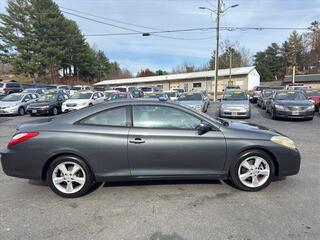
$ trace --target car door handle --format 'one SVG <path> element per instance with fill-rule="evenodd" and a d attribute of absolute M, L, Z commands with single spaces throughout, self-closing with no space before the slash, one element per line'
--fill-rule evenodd
<path fill-rule="evenodd" d="M 145 143 L 145 140 L 144 140 L 140 138 L 136 138 L 133 140 L 129 140 L 130 143 L 139 144 Z"/>

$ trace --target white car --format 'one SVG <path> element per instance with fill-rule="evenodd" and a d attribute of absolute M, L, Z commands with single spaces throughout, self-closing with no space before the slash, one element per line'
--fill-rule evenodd
<path fill-rule="evenodd" d="M 173 101 L 177 101 L 179 97 L 179 92 L 177 91 L 170 90 L 172 91 L 165 91 L 165 92 L 170 99 L 171 100 Z"/>
<path fill-rule="evenodd" d="M 102 92 L 84 91 L 80 91 L 78 92 L 77 92 L 69 99 L 62 104 L 62 112 L 67 112 L 81 109 L 87 107 L 92 106 L 105 101 L 105 96 Z"/>
<path fill-rule="evenodd" d="M 85 90 L 92 91 L 94 90 L 92 86 L 82 85 L 77 85 L 73 86 L 70 90 L 70 94 L 71 96 L 75 94 L 76 92 Z"/>

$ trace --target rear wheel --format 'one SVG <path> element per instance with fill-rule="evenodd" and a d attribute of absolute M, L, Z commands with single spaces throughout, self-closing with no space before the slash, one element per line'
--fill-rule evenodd
<path fill-rule="evenodd" d="M 48 184 L 52 191 L 61 196 L 67 198 L 74 198 L 82 196 L 88 192 L 93 183 L 93 179 L 92 172 L 84 161 L 76 157 L 72 156 L 60 156 L 52 162 L 47 172 L 47 180 Z"/>
<path fill-rule="evenodd" d="M 271 117 L 274 121 L 275 120 L 277 119 L 276 112 L 274 109 L 271 109 Z"/>
<path fill-rule="evenodd" d="M 271 183 L 274 173 L 274 165 L 272 160 L 268 154 L 262 151 L 258 150 L 255 150 L 246 152 L 240 156 L 230 170 L 230 176 L 235 187 L 245 191 L 257 191 L 261 190 L 266 187 Z"/>

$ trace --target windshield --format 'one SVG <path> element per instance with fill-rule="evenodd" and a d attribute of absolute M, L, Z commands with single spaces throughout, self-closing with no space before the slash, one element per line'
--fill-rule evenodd
<path fill-rule="evenodd" d="M 89 92 L 78 92 L 74 94 L 71 98 L 72 99 L 90 99 L 93 93 Z"/>
<path fill-rule="evenodd" d="M 181 96 L 180 96 L 178 100 L 181 101 L 201 101 L 202 99 L 202 95 L 199 93 L 189 93 L 185 94 Z"/>
<path fill-rule="evenodd" d="M 223 100 L 228 100 L 226 101 L 230 100 L 235 101 L 240 100 L 238 101 L 242 100 L 246 100 L 248 99 L 246 93 L 241 91 L 231 91 L 233 92 L 228 92 L 223 95 Z"/>
<path fill-rule="evenodd" d="M 287 91 L 283 92 L 279 92 L 275 95 L 275 99 L 278 100 L 307 100 L 306 96 L 302 93 L 300 92 L 290 91 Z"/>
<path fill-rule="evenodd" d="M 38 90 L 36 89 L 26 89 L 22 92 L 30 93 L 34 93 Z"/>
<path fill-rule="evenodd" d="M 120 92 L 126 92 L 128 90 L 126 88 L 120 87 L 118 88 L 116 88 L 114 89 Z"/>
<path fill-rule="evenodd" d="M 72 90 L 76 90 L 77 91 L 82 90 L 82 87 L 80 86 L 75 86 L 70 89 Z"/>
<path fill-rule="evenodd" d="M 16 101 L 20 101 L 22 99 L 23 95 L 19 94 L 12 94 L 10 95 L 9 95 L 3 98 L 2 101 L 6 101 L 11 102 L 12 100 L 12 102 Z"/>
<path fill-rule="evenodd" d="M 272 95 L 274 93 L 272 92 L 274 91 L 270 90 L 265 91 L 267 90 L 263 91 L 263 93 L 262 93 L 264 97 L 268 97 Z"/>
<path fill-rule="evenodd" d="M 177 97 L 177 92 L 166 92 L 166 93 L 168 96 L 169 97 Z"/>
<path fill-rule="evenodd" d="M 314 96 L 320 97 L 320 90 L 307 90 L 306 93 L 308 97 L 316 97 Z"/>
<path fill-rule="evenodd" d="M 258 86 L 260 87 L 256 87 L 256 91 L 261 91 L 265 89 L 268 89 L 270 87 L 264 87 Z"/>
<path fill-rule="evenodd" d="M 145 98 L 157 98 L 164 97 L 164 94 L 162 93 L 149 93 L 151 94 L 146 94 L 142 97 Z"/>
<path fill-rule="evenodd" d="M 36 100 L 39 101 L 54 101 L 56 100 L 56 96 L 58 95 L 54 94 L 48 94 L 46 95 L 41 96 Z"/>
<path fill-rule="evenodd" d="M 152 88 L 148 87 L 143 87 L 140 89 L 144 92 L 151 92 L 152 90 Z"/>
<path fill-rule="evenodd" d="M 127 94 L 112 94 L 114 95 L 110 96 L 108 100 L 110 100 L 123 99 L 128 97 Z"/>
<path fill-rule="evenodd" d="M 5 85 L 3 83 L 0 83 L 0 88 L 1 88 Z"/>

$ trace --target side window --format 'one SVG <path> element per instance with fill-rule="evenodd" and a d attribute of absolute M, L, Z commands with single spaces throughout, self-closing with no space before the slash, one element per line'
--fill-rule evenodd
<path fill-rule="evenodd" d="M 62 95 L 59 95 L 58 97 L 58 101 L 64 101 L 64 99 Z"/>
<path fill-rule="evenodd" d="M 201 120 L 191 115 L 180 110 L 169 107 L 161 106 L 156 106 L 143 105 L 139 106 L 133 106 L 133 127 L 154 128 L 160 128 L 171 129 L 169 128 L 178 129 L 195 129 L 201 122 Z"/>
<path fill-rule="evenodd" d="M 97 99 L 98 98 L 98 94 L 96 92 L 94 95 L 93 93 L 92 99 Z"/>
<path fill-rule="evenodd" d="M 128 126 L 127 121 L 127 108 L 125 107 L 118 107 L 94 114 L 80 121 L 80 124 L 96 125 L 107 126 L 116 126 L 123 127 Z"/>
<path fill-rule="evenodd" d="M 31 100 L 31 99 L 30 95 L 26 95 L 23 100 L 24 101 L 26 102 Z"/>

